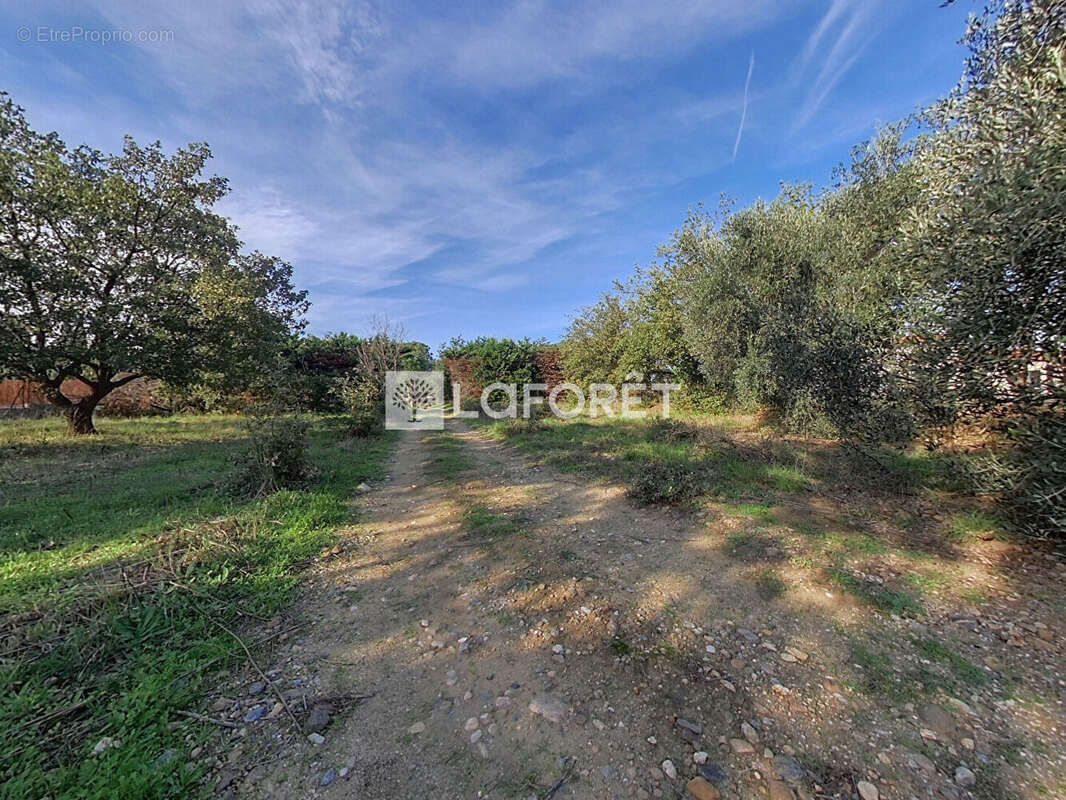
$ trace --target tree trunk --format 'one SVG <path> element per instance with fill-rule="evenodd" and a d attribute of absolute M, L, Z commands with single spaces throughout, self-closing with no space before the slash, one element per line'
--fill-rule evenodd
<path fill-rule="evenodd" d="M 68 435 L 75 436 L 97 434 L 93 421 L 93 414 L 100 397 L 88 396 L 79 400 L 71 402 L 69 406 L 64 409 L 64 414 L 66 418 Z"/>

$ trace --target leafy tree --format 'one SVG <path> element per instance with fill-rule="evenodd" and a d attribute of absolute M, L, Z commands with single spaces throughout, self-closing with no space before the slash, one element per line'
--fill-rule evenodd
<path fill-rule="evenodd" d="M 994 411 L 1014 446 L 1004 461 L 1006 476 L 999 475 L 1019 527 L 1039 536 L 1066 536 L 1066 493 L 1062 480 L 1066 451 L 1066 223 L 1066 5 L 1057 0 L 998 2 L 972 21 L 966 38 L 971 52 L 957 90 L 926 114 L 933 128 L 932 145 L 922 157 L 926 191 L 904 231 L 901 258 L 919 264 L 928 280 L 910 309 L 915 334 L 908 364 L 919 386 L 935 389 L 940 421 Z"/>
<path fill-rule="evenodd" d="M 561 346 L 564 370 L 568 379 L 583 384 L 595 382 L 621 382 L 625 373 L 624 357 L 630 322 L 621 292 L 622 286 L 616 283 L 614 291 L 605 293 L 597 303 L 584 309 L 572 318 Z"/>
<path fill-rule="evenodd" d="M 698 362 L 689 349 L 683 334 L 680 289 L 677 278 L 660 264 L 646 269 L 639 268 L 626 283 L 616 282 L 613 290 L 571 320 L 562 347 L 564 366 L 568 377 L 583 383 L 602 382 L 621 383 L 629 373 L 639 373 L 647 378 L 672 377 L 689 384 L 700 382 Z"/>
<path fill-rule="evenodd" d="M 158 142 L 143 149 L 127 136 L 122 153 L 110 156 L 85 146 L 69 150 L 55 133 L 43 135 L 30 129 L 22 110 L 5 95 L 0 99 L 0 375 L 37 381 L 50 401 L 65 413 L 71 434 L 94 433 L 93 410 L 108 393 L 141 375 L 184 385 L 207 372 L 225 375 L 231 380 L 255 371 L 257 360 L 299 327 L 298 318 L 307 306 L 305 293 L 292 288 L 291 265 L 259 253 L 242 254 L 234 226 L 210 209 L 228 190 L 223 178 L 200 178 L 210 152 L 206 144 L 194 144 L 167 157 Z M 87 387 L 85 397 L 68 397 L 60 390 L 65 379 L 75 379 Z"/>
<path fill-rule="evenodd" d="M 494 382 L 513 383 L 519 385 L 534 382 L 539 379 L 536 361 L 537 352 L 545 343 L 528 339 L 516 340 L 506 338 L 480 337 L 468 342 L 457 336 L 441 349 L 441 358 L 466 358 L 471 360 L 474 376 L 483 387 Z"/>
<path fill-rule="evenodd" d="M 920 265 L 928 278 L 925 292 L 911 310 L 916 325 L 916 361 L 936 374 L 943 391 L 962 413 L 996 410 L 1029 414 L 1064 405 L 1066 394 L 1066 171 L 1066 6 L 1051 0 L 997 3 L 972 22 L 966 39 L 971 49 L 964 76 L 953 94 L 926 114 L 934 129 L 932 144 L 923 157 L 927 188 L 904 232 L 906 247 L 900 256 Z M 1030 382 L 1028 372 L 1035 361 L 1046 364 L 1049 380 Z"/>

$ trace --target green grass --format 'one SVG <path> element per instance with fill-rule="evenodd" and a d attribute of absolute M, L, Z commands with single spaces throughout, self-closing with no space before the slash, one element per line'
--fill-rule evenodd
<path fill-rule="evenodd" d="M 983 685 L 989 681 L 988 674 L 981 668 L 940 641 L 932 639 L 921 639 L 915 642 L 918 652 L 929 660 L 944 663 L 948 666 L 955 677 L 964 683 L 973 686 Z"/>
<path fill-rule="evenodd" d="M 983 535 L 1001 538 L 1005 535 L 1005 529 L 1003 523 L 992 515 L 981 511 L 970 511 L 956 514 L 951 519 L 948 525 L 948 535 L 951 540 L 958 543 L 966 543 Z"/>
<path fill-rule="evenodd" d="M 201 769 L 185 769 L 191 747 L 215 731 L 174 715 L 176 710 L 199 710 L 213 669 L 225 668 L 238 657 L 239 645 L 221 626 L 238 631 L 246 619 L 271 616 L 288 602 L 302 567 L 331 543 L 335 529 L 351 521 L 350 496 L 357 483 L 381 477 L 391 438 L 346 441 L 336 420 L 313 419 L 310 454 L 318 473 L 308 487 L 256 499 L 236 497 L 226 489 L 235 454 L 243 448 L 241 427 L 237 418 L 210 416 L 100 422 L 101 436 L 75 440 L 64 438 L 59 420 L 0 423 L 0 461 L 4 466 L 0 497 L 0 643 L 0 791 L 0 797 L 184 797 L 201 793 Z M 95 758 L 89 752 L 106 735 L 121 743 Z"/>
<path fill-rule="evenodd" d="M 920 600 L 910 592 L 885 585 L 864 580 L 841 568 L 835 566 L 826 568 L 825 573 L 830 582 L 883 612 L 899 615 L 920 615 L 925 611 Z"/>
<path fill-rule="evenodd" d="M 758 571 L 753 577 L 753 581 L 760 596 L 765 600 L 774 600 L 784 595 L 788 588 L 786 583 L 771 569 L 767 568 Z"/>
<path fill-rule="evenodd" d="M 510 535 L 521 532 L 521 527 L 506 516 L 494 512 L 482 504 L 475 503 L 466 507 L 462 513 L 464 527 L 471 533 L 479 537 L 492 539 Z"/>
<path fill-rule="evenodd" d="M 863 693 L 884 698 L 897 703 L 915 702 L 938 689 L 943 683 L 936 674 L 922 668 L 896 667 L 889 653 L 876 647 L 871 643 L 857 642 L 852 644 L 850 661 L 859 669 L 859 676 L 854 685 L 855 689 Z"/>
<path fill-rule="evenodd" d="M 429 466 L 430 470 L 439 478 L 445 480 L 454 480 L 462 473 L 472 468 L 473 463 L 463 449 L 461 442 L 452 434 L 445 432 L 440 432 L 427 435 L 425 441 L 429 448 L 431 455 Z"/>
<path fill-rule="evenodd" d="M 724 437 L 702 438 L 698 427 L 677 420 L 580 417 L 569 421 L 546 417 L 533 424 L 515 424 L 511 421 L 482 424 L 491 436 L 508 441 L 564 471 L 576 471 L 588 476 L 616 480 L 630 486 L 639 502 L 683 504 L 700 497 L 725 499 L 742 504 L 747 499 L 763 505 L 769 496 L 807 491 L 812 479 L 794 464 L 757 457 L 748 449 L 733 446 Z"/>
<path fill-rule="evenodd" d="M 748 530 L 734 533 L 729 535 L 726 540 L 726 551 L 732 557 L 745 562 L 756 562 L 766 559 L 770 548 L 775 547 L 775 541 L 763 531 L 755 530 Z"/>

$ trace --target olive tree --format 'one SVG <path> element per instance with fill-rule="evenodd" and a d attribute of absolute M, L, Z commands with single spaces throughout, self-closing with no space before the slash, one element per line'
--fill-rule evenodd
<path fill-rule="evenodd" d="M 108 393 L 142 375 L 181 386 L 209 373 L 231 377 L 254 370 L 262 355 L 300 327 L 299 317 L 307 307 L 306 294 L 293 288 L 291 265 L 259 253 L 243 254 L 234 225 L 211 209 L 228 190 L 225 179 L 200 177 L 211 154 L 206 144 L 193 144 L 167 156 L 158 142 L 143 148 L 127 137 L 120 154 L 107 155 L 88 147 L 68 148 L 55 133 L 41 134 L 29 127 L 23 112 L 6 94 L 0 94 L 0 375 L 37 382 L 48 399 L 65 414 L 72 434 L 93 433 L 93 411 Z M 71 378 L 86 388 L 75 397 L 64 393 L 62 385 Z"/>
<path fill-rule="evenodd" d="M 1066 537 L 1066 269 L 1066 6 L 1060 0 L 996 2 L 970 25 L 967 41 L 971 51 L 962 80 L 952 95 L 927 113 L 933 128 L 932 146 L 922 157 L 928 188 L 905 230 L 901 258 L 921 266 L 928 279 L 911 312 L 914 322 L 913 371 L 940 392 L 945 417 L 993 413 L 1013 442 L 998 487 L 1005 489 L 1019 527 L 1035 535 Z"/>
<path fill-rule="evenodd" d="M 927 112 L 935 134 L 922 158 L 927 188 L 904 232 L 905 246 L 900 257 L 920 266 L 927 277 L 926 290 L 912 311 L 916 324 L 917 357 L 939 374 L 940 383 L 962 412 L 1006 411 L 1025 414 L 1063 406 L 1066 396 L 1066 169 L 1066 5 L 1050 0 L 999 3 L 971 22 L 967 38 L 971 51 L 962 80 L 953 94 Z M 1030 381 L 1028 373 L 1035 361 L 1045 368 L 1044 381 Z"/>

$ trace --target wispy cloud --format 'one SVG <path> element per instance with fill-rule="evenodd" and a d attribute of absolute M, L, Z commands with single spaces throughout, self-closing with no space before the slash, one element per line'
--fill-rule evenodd
<path fill-rule="evenodd" d="M 754 51 L 752 51 L 750 56 L 746 79 L 744 86 L 741 114 L 732 153 L 732 161 L 735 162 L 738 151 L 740 145 L 747 113 L 749 88 L 755 62 Z"/>
<path fill-rule="evenodd" d="M 839 83 L 866 49 L 873 38 L 872 25 L 879 11 L 880 3 L 875 0 L 833 0 L 829 8 L 807 40 L 795 68 L 799 80 L 807 80 L 806 75 L 822 53 L 826 38 L 835 35 L 835 39 L 821 61 L 821 66 L 816 75 L 809 79 L 809 89 L 792 125 L 792 132 L 798 131 L 814 117 Z"/>
<path fill-rule="evenodd" d="M 574 308 L 600 287 L 669 234 L 670 215 L 722 189 L 748 195 L 776 185 L 777 174 L 730 186 L 717 184 L 721 169 L 745 147 L 744 166 L 731 176 L 759 174 L 756 146 L 773 151 L 775 144 L 755 135 L 757 125 L 800 128 L 821 111 L 865 47 L 879 0 L 660 0 L 518 0 L 507 5 L 475 0 L 435 5 L 406 0 L 192 0 L 149 7 L 139 0 L 54 0 L 15 10 L 35 25 L 42 13 L 101 29 L 171 29 L 174 38 L 164 46 L 136 42 L 107 49 L 16 48 L 0 43 L 10 87 L 44 125 L 55 126 L 69 140 L 114 149 L 123 130 L 142 140 L 162 139 L 169 150 L 190 140 L 208 140 L 217 158 L 211 167 L 229 178 L 234 191 L 221 208 L 239 224 L 246 245 L 292 260 L 300 284 L 311 288 L 315 328 L 341 327 L 351 315 L 377 308 L 423 320 L 453 308 L 504 320 L 534 292 L 554 308 Z M 744 50 L 751 51 L 742 93 L 707 94 L 706 83 L 691 78 L 724 63 L 741 63 Z M 789 73 L 787 47 L 759 44 L 761 81 L 753 86 L 754 50 L 748 39 L 756 34 L 781 37 L 799 51 Z M 802 15 L 812 32 L 797 46 L 789 40 L 781 21 Z M 792 154 L 823 132 L 811 127 L 787 146 Z"/>

